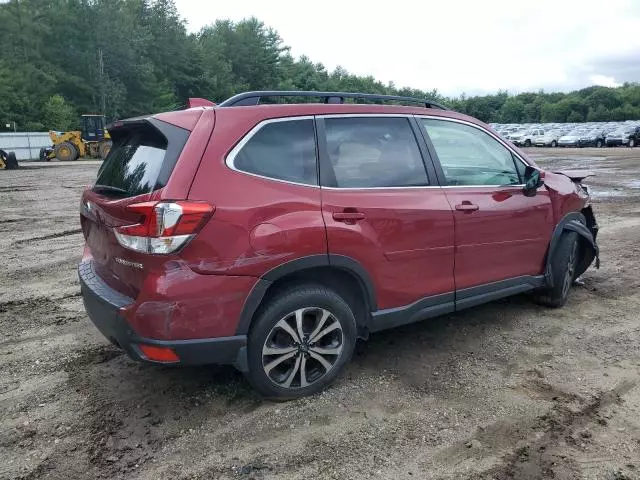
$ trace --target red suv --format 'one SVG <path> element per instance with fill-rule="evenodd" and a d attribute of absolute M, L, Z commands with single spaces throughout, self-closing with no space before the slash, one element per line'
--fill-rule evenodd
<path fill-rule="evenodd" d="M 350 359 L 356 340 L 374 332 L 470 307 L 529 290 L 540 301 L 555 308 L 564 304 L 573 281 L 598 257 L 597 227 L 589 202 L 588 188 L 579 182 L 589 173 L 543 171 L 522 152 L 477 120 L 429 102 L 410 98 L 334 92 L 247 92 L 216 105 L 201 99 L 192 99 L 189 109 L 115 122 L 109 129 L 114 145 L 98 173 L 97 182 L 82 194 L 81 223 L 87 246 L 78 270 L 87 313 L 101 332 L 133 358 L 150 362 L 184 364 L 228 363 L 237 366 L 261 394 L 274 398 L 294 398 L 318 392 L 332 382 Z M 293 100 L 296 96 L 306 102 L 315 97 L 319 103 L 264 104 L 264 99 Z"/>

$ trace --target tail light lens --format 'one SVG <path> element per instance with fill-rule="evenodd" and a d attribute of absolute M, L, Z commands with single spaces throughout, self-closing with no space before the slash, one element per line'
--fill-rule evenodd
<path fill-rule="evenodd" d="M 174 252 L 188 243 L 202 227 L 215 211 L 213 206 L 203 202 L 178 201 L 174 202 L 146 202 L 129 205 L 127 209 L 142 216 L 140 223 L 118 227 L 113 230 L 118 241 L 123 247 L 140 252 L 156 254 L 166 254 Z"/>

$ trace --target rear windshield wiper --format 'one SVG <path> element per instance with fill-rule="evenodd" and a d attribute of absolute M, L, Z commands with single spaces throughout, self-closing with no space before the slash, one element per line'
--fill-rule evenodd
<path fill-rule="evenodd" d="M 117 187 L 106 185 L 97 184 L 93 186 L 92 190 L 97 193 L 113 193 L 125 195 L 127 195 L 130 193 L 126 190 Z"/>

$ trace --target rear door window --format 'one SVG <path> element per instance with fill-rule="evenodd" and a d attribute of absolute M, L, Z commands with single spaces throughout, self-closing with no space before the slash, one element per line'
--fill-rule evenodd
<path fill-rule="evenodd" d="M 347 118 L 325 118 L 327 148 L 335 179 L 335 187 L 346 188 L 372 188 L 395 187 L 424 186 L 429 184 L 424 164 L 412 129 L 408 119 L 403 117 L 359 117 Z"/>
<path fill-rule="evenodd" d="M 150 192 L 162 186 L 157 184 L 167 149 L 167 140 L 162 134 L 149 125 L 118 131 L 112 133 L 113 145 L 98 174 L 94 190 L 119 196 L 130 197 Z"/>
<path fill-rule="evenodd" d="M 317 172 L 315 134 L 313 119 L 271 121 L 266 123 L 235 151 L 231 155 L 228 162 L 234 169 L 256 175 L 273 179 L 308 185 L 318 185 Z"/>

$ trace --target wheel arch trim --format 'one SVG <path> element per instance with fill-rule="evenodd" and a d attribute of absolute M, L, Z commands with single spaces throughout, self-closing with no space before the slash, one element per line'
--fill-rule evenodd
<path fill-rule="evenodd" d="M 556 226 L 553 232 L 550 243 L 545 263 L 545 280 L 548 286 L 553 287 L 553 279 L 551 262 L 561 237 L 564 232 L 571 231 L 575 232 L 586 241 L 586 245 L 590 248 L 594 258 L 596 259 L 596 268 L 599 268 L 599 248 L 591 231 L 587 226 L 587 222 L 585 216 L 580 212 L 570 212 L 564 216 Z M 584 272 L 591 262 L 590 262 L 581 270 L 576 271 L 576 277 Z"/>
<path fill-rule="evenodd" d="M 262 302 L 267 291 L 272 284 L 286 276 L 306 270 L 319 267 L 328 267 L 345 271 L 353 276 L 359 283 L 366 296 L 369 312 L 377 310 L 377 303 L 373 281 L 363 266 L 356 260 L 347 256 L 331 254 L 316 254 L 289 261 L 271 269 L 260 277 L 245 300 L 236 331 L 236 335 L 244 335 L 248 334 L 252 319 Z"/>

